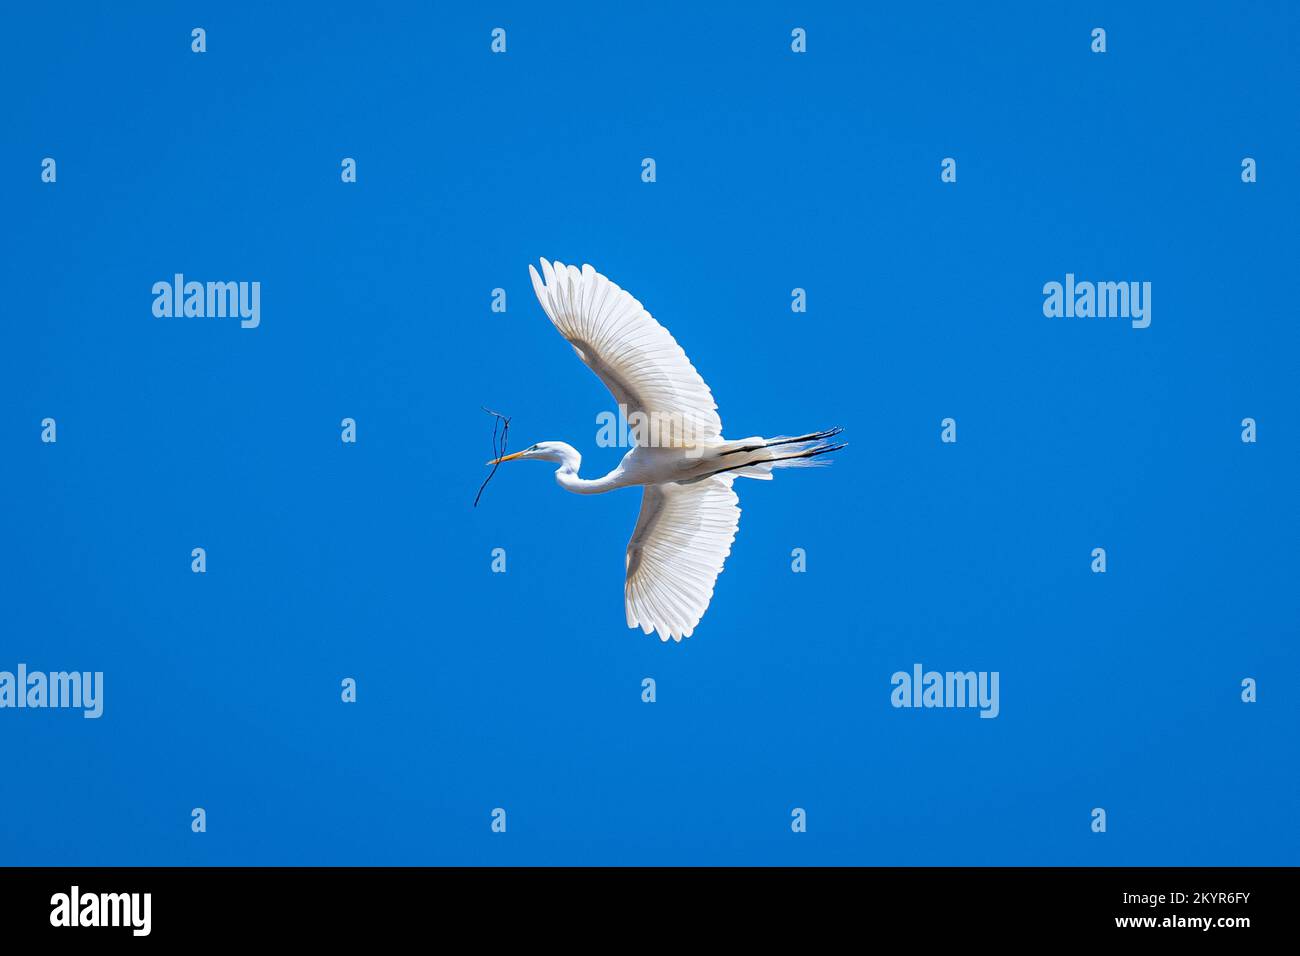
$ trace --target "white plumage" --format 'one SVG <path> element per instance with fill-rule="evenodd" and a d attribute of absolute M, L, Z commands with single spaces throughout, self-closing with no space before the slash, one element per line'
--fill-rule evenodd
<path fill-rule="evenodd" d="M 578 357 L 594 371 L 629 414 L 640 412 L 647 418 L 655 412 L 671 426 L 670 434 L 661 437 L 659 443 L 681 447 L 694 442 L 708 442 L 720 439 L 722 427 L 712 393 L 672 335 L 634 297 L 588 265 L 578 268 L 542 260 L 542 277 L 530 264 L 529 271 L 537 297 L 554 326 L 570 343 Z M 651 444 L 647 427 L 633 422 L 634 441 L 642 445 Z"/>
<path fill-rule="evenodd" d="M 670 483 L 645 485 L 639 518 L 628 546 L 625 591 L 627 626 L 640 627 L 647 633 L 657 629 L 662 639 L 690 637 L 711 601 L 717 577 L 729 553 L 738 528 L 740 510 L 730 475 L 721 475 L 688 485 Z"/>
<path fill-rule="evenodd" d="M 733 543 L 741 514 L 733 484 L 735 477 L 770 479 L 772 469 L 810 464 L 819 456 L 845 446 L 821 443 L 840 432 L 838 428 L 790 438 L 725 440 L 712 393 L 674 338 L 635 298 L 586 264 L 580 269 L 541 259 L 541 273 L 529 266 L 534 289 L 549 319 L 623 407 L 635 445 L 615 469 L 600 479 L 579 478 L 581 454 L 564 442 L 543 442 L 493 462 L 534 459 L 561 463 L 555 480 L 567 490 L 584 495 L 635 485 L 644 486 L 640 515 L 627 548 L 625 598 L 627 624 L 675 641 L 691 636 L 712 599 L 715 583 Z"/>

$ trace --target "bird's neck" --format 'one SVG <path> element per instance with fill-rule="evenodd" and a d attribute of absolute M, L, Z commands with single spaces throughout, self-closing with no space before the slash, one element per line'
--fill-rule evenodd
<path fill-rule="evenodd" d="M 561 466 L 555 473 L 556 482 L 567 491 L 578 494 L 596 494 L 612 490 L 618 486 L 615 482 L 617 471 L 597 479 L 583 479 L 578 474 L 581 464 L 581 455 L 575 450 L 564 451 Z"/>

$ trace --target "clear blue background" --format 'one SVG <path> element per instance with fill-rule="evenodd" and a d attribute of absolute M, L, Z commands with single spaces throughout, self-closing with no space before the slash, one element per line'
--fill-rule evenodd
<path fill-rule="evenodd" d="M 106 714 L 96 722 L 69 711 L 0 711 L 0 862 L 23 864 L 558 863 L 1299 864 L 1297 729 L 1297 240 L 1297 7 L 1279 2 L 1240 5 L 1020 4 L 818 6 L 353 4 L 297 10 L 274 4 L 10 5 L 0 32 L 3 319 L 0 668 L 104 670 Z M 621 577 L 640 495 L 566 496 L 542 464 L 507 465 L 472 510 L 492 442 L 484 404 L 513 414 L 512 446 L 563 438 L 600 475 L 623 453 L 595 447 L 595 415 L 612 403 L 542 316 L 525 270 L 539 256 L 592 264 L 638 296 L 674 333 L 712 387 L 730 436 L 846 426 L 852 445 L 831 468 L 738 485 L 744 517 L 711 608 L 691 640 L 667 645 L 624 627 Z M 1002 715 L 891 709 L 889 675 L 912 666 L 1000 671 Z M 1153 324 L 1044 318 L 1041 287 L 1064 276 L 1153 282 Z M 152 317 L 151 284 L 179 272 L 195 280 L 260 280 L 263 324 Z M 358 159 L 359 183 L 339 182 L 343 156 Z M 1258 159 L 1259 183 L 1240 182 L 1242 156 Z M 808 29 L 808 54 L 790 53 L 792 27 Z M 1089 52 L 1092 27 L 1108 29 L 1108 53 Z M 495 26 L 508 29 L 508 54 L 488 52 Z M 1259 703 L 1239 701 L 1242 678 L 1259 680 Z M 58 419 L 57 445 L 38 440 L 43 417 Z M 1244 416 L 1259 420 L 1258 444 L 1239 441 Z M 492 807 L 509 811 L 506 835 L 489 832 Z M 358 444 L 338 440 L 344 416 L 358 420 Z M 1108 574 L 1090 574 L 1091 550 L 1108 550 Z M 207 809 L 208 833 L 190 832 L 190 808 Z M 508 574 L 490 573 L 492 548 L 508 550 Z M 207 28 L 208 53 L 190 53 L 193 26 Z M 39 182 L 44 156 L 58 159 L 57 184 Z M 945 416 L 958 420 L 958 444 L 939 443 Z M 1091 808 L 1108 810 L 1108 833 L 1090 832 Z M 808 289 L 808 313 L 790 312 L 792 288 Z M 195 546 L 208 549 L 207 575 L 189 571 Z M 807 809 L 808 833 L 791 833 L 791 808 Z M 358 679 L 359 702 L 340 703 L 345 676 Z M 946 156 L 959 160 L 957 184 L 939 182 Z M 807 549 L 807 573 L 790 573 L 792 548 Z M 658 703 L 641 703 L 644 676 L 658 680 Z M 639 180 L 645 156 L 658 160 L 658 183 Z M 496 286 L 508 290 L 508 313 L 488 309 Z"/>

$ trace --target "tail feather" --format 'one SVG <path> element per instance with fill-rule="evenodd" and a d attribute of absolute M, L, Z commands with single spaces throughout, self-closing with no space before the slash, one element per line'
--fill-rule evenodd
<path fill-rule="evenodd" d="M 767 440 L 762 447 L 771 447 L 795 443 L 804 443 L 822 441 L 837 436 L 843 432 L 843 428 L 838 426 L 830 429 L 795 437 L 780 436 Z"/>
<path fill-rule="evenodd" d="M 830 461 L 813 460 L 830 453 L 835 452 L 847 447 L 847 442 L 831 444 L 818 444 L 796 453 L 779 457 L 773 460 L 771 464 L 773 468 L 788 467 L 799 467 L 830 464 Z"/>
<path fill-rule="evenodd" d="M 824 441 L 840 434 L 844 430 L 838 427 L 802 436 L 749 440 L 725 451 L 717 460 L 719 467 L 691 481 L 697 481 L 713 475 L 726 474 L 769 481 L 775 468 L 804 467 L 829 464 L 829 461 L 818 460 L 823 456 L 847 447 L 847 443 L 831 443 Z"/>

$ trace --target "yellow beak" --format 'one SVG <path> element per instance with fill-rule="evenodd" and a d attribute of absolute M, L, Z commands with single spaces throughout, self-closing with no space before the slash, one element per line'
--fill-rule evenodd
<path fill-rule="evenodd" d="M 486 462 L 486 465 L 495 465 L 521 457 L 525 453 L 521 451 L 493 460 Z"/>

